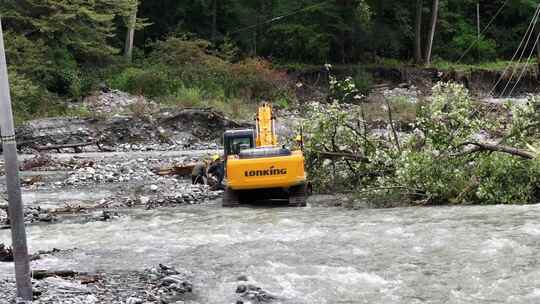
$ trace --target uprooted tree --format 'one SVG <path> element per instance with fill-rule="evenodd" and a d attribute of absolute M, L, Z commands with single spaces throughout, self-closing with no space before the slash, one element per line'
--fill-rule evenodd
<path fill-rule="evenodd" d="M 536 202 L 540 194 L 540 163 L 534 143 L 538 141 L 540 100 L 532 98 L 525 104 L 484 106 L 474 102 L 465 87 L 452 83 L 439 83 L 433 89 L 433 94 L 425 104 L 419 108 L 413 132 L 406 133 L 398 132 L 392 119 L 392 102 L 386 102 L 385 109 L 388 114 L 388 127 L 384 130 L 374 130 L 367 125 L 362 105 L 344 110 L 339 98 L 331 105 L 315 109 L 305 128 L 310 135 L 306 143 L 306 154 L 310 175 L 316 187 L 322 191 L 334 190 L 352 191 L 371 201 L 397 200 L 412 204 L 494 204 L 498 203 L 519 204 Z"/>

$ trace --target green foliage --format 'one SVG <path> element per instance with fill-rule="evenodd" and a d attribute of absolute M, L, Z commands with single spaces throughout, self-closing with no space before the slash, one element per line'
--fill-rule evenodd
<path fill-rule="evenodd" d="M 337 102 L 325 107 L 320 107 L 311 109 L 310 115 L 304 126 L 304 130 L 305 134 L 309 134 L 309 138 L 305 143 L 305 155 L 308 166 L 310 180 L 318 190 L 324 192 L 329 191 L 344 190 L 353 185 L 363 184 L 368 177 L 362 177 L 359 175 L 351 176 L 348 165 L 353 166 L 355 171 L 359 173 L 368 171 L 374 164 L 368 164 L 360 162 L 353 162 L 348 164 L 346 161 L 339 161 L 333 162 L 327 159 L 319 157 L 321 152 L 331 152 L 358 153 L 368 157 L 374 157 L 377 150 L 374 146 L 370 138 L 364 138 L 365 131 L 361 126 L 358 131 L 354 126 L 363 125 L 359 123 L 358 117 L 362 117 L 356 112 L 352 113 L 343 111 Z"/>
<path fill-rule="evenodd" d="M 33 39 L 42 41 L 50 48 L 63 48 L 71 50 L 77 58 L 97 57 L 112 55 L 118 51 L 109 44 L 108 40 L 115 35 L 115 18 L 129 12 L 134 3 L 132 0 L 119 0 L 115 1 L 105 0 L 83 1 L 72 1 L 50 0 L 45 4 L 38 0 L 21 0 L 19 1 L 3 1 L 0 8 L 6 27 L 20 33 L 32 33 Z"/>
<path fill-rule="evenodd" d="M 227 91 L 234 96 L 242 96 L 246 97 L 250 100 L 273 100 L 277 98 L 282 97 L 288 94 L 290 84 L 286 73 L 281 71 L 273 70 L 269 62 L 259 58 L 251 58 L 231 66 L 229 74 L 230 80 Z"/>
<path fill-rule="evenodd" d="M 14 114 L 18 122 L 25 119 L 32 117 L 33 114 L 37 113 L 43 104 L 48 102 L 47 91 L 40 87 L 24 76 L 19 74 L 15 71 L 11 70 L 9 74 L 12 101 Z"/>
<path fill-rule="evenodd" d="M 231 63 L 224 60 L 209 50 L 210 43 L 203 40 L 186 40 L 187 38 L 170 37 L 166 40 L 155 43 L 153 52 L 149 54 L 149 59 L 139 67 L 131 67 L 112 77 L 108 82 L 111 87 L 137 94 L 142 94 L 152 97 L 173 96 L 193 88 L 206 98 L 241 98 L 248 101 L 271 100 L 288 96 L 290 85 L 286 74 L 272 68 L 269 62 L 259 58 L 250 58 L 237 63 Z"/>
<path fill-rule="evenodd" d="M 538 160 L 529 161 L 506 155 L 495 154 L 489 157 L 485 157 L 478 160 L 477 175 L 480 181 L 477 191 L 475 193 L 480 203 L 488 203 L 497 202 L 507 204 L 521 204 L 533 202 L 537 199 L 537 191 L 539 183 L 540 169 Z"/>
<path fill-rule="evenodd" d="M 373 85 L 373 79 L 372 75 L 363 68 L 359 66 L 357 66 L 356 68 L 355 66 L 353 73 L 353 77 L 354 83 L 359 92 L 365 95 L 369 94 L 370 90 Z"/>
<path fill-rule="evenodd" d="M 464 191 L 472 182 L 468 168 L 467 161 L 459 158 L 453 159 L 441 159 L 440 155 L 431 151 L 405 151 L 396 161 L 396 169 L 395 174 L 388 177 L 384 180 L 384 184 L 403 185 L 408 189 L 414 189 L 424 194 L 430 203 L 463 203 L 465 199 L 469 199 Z"/>
<path fill-rule="evenodd" d="M 449 43 L 444 46 L 444 49 L 439 50 L 437 53 L 441 56 L 452 58 L 456 54 L 464 54 L 468 51 L 466 56 L 461 60 L 464 62 L 487 62 L 495 60 L 497 55 L 497 45 L 495 40 L 486 38 L 485 36 L 480 36 L 479 40 L 475 28 L 471 25 L 461 21 L 457 26 L 456 34 Z"/>
<path fill-rule="evenodd" d="M 382 137 L 366 129 L 363 107 L 354 107 L 343 110 L 337 100 L 333 105 L 313 111 L 305 127 L 308 138 L 305 146 L 310 176 L 320 191 L 336 190 L 347 190 L 360 191 L 365 198 L 380 198 L 386 194 L 392 197 L 401 192 L 400 200 L 434 204 L 466 204 L 470 203 L 491 204 L 520 204 L 536 202 L 539 194 L 540 163 L 538 159 L 528 160 L 504 153 L 477 151 L 463 154 L 468 142 L 474 142 L 477 135 L 482 131 L 500 130 L 500 125 L 488 117 L 478 117 L 468 92 L 460 85 L 449 83 L 439 83 L 434 88 L 430 102 L 418 112 L 416 134 L 401 139 L 399 147 L 395 142 L 391 129 Z M 531 150 L 529 143 L 538 141 L 537 128 L 538 102 L 532 98 L 528 105 L 512 107 L 513 120 L 509 122 L 505 141 L 518 147 L 528 146 Z M 347 157 L 330 160 L 320 156 L 328 152 L 341 155 L 356 155 L 362 161 L 354 161 Z"/>
<path fill-rule="evenodd" d="M 148 69 L 148 70 L 130 67 L 115 76 L 109 81 L 109 85 L 113 88 L 132 93 L 133 94 L 144 95 L 150 97 L 154 97 L 165 96 L 171 92 L 169 81 L 164 72 L 159 69 Z"/>
<path fill-rule="evenodd" d="M 356 85 L 356 80 L 351 77 L 347 77 L 343 80 L 339 80 L 331 71 L 331 64 L 326 64 L 327 71 L 329 72 L 329 92 L 328 99 L 333 102 L 350 103 L 359 101 L 363 97 Z M 358 79 L 358 80 L 362 85 L 366 78 Z"/>
<path fill-rule="evenodd" d="M 422 107 L 420 115 L 417 122 L 418 126 L 424 133 L 428 142 L 434 149 L 443 150 L 457 147 L 480 130 L 481 122 L 470 114 L 473 112 L 473 105 L 468 92 L 462 85 L 454 83 L 439 83 L 433 89 L 433 94 L 428 104 Z"/>

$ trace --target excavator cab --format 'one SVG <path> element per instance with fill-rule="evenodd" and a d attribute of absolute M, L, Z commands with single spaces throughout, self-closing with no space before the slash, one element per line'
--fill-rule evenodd
<path fill-rule="evenodd" d="M 241 150 L 253 148 L 255 147 L 254 129 L 239 129 L 237 130 L 229 130 L 225 132 L 223 137 L 225 161 L 229 155 L 238 155 Z"/>

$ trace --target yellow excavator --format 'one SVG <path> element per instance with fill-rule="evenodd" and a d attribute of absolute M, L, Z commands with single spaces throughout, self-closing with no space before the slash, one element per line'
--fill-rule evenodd
<path fill-rule="evenodd" d="M 224 134 L 224 155 L 227 181 L 222 204 L 225 207 L 234 207 L 247 202 L 275 200 L 288 200 L 288 206 L 302 207 L 306 205 L 307 186 L 303 152 L 300 147 L 293 151 L 279 145 L 276 133 L 276 126 L 271 105 L 266 102 L 259 106 L 256 117 L 256 129 L 247 129 L 227 130 Z"/>

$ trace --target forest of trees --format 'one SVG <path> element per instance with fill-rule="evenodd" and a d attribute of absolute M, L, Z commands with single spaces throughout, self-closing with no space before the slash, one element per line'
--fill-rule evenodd
<path fill-rule="evenodd" d="M 22 0 L 14 1 L 2 0 L 0 4 L 0 12 L 5 33 L 8 63 L 15 97 L 20 112 L 35 112 L 45 99 L 53 97 L 77 98 L 86 94 L 113 73 L 120 73 L 130 68 L 123 80 L 134 75 L 159 80 L 163 75 L 156 70 L 149 74 L 140 71 L 160 65 L 174 65 L 179 57 L 182 61 L 194 55 L 204 59 L 201 66 L 212 67 L 211 75 L 217 75 L 216 66 L 249 72 L 250 67 L 265 67 L 266 63 L 251 63 L 233 66 L 255 56 L 273 64 L 321 64 L 326 63 L 357 64 L 378 62 L 382 59 L 394 59 L 401 62 L 425 64 L 434 61 L 456 62 L 470 48 L 460 62 L 471 63 L 510 59 L 526 30 L 538 4 L 537 0 L 430 0 L 379 1 L 375 0 L 171 0 Z M 199 73 L 172 81 L 166 90 L 178 91 L 180 81 L 182 87 L 189 86 L 193 79 L 200 81 L 204 76 Z M 230 83 L 231 73 L 220 77 L 222 83 Z M 211 65 L 207 55 L 215 57 Z"/>

